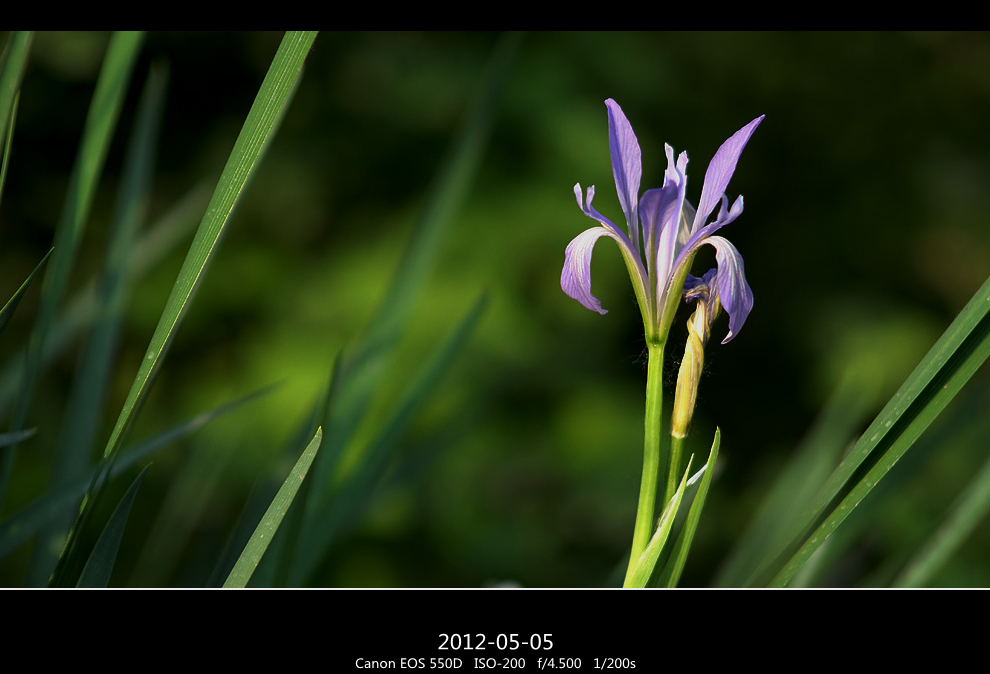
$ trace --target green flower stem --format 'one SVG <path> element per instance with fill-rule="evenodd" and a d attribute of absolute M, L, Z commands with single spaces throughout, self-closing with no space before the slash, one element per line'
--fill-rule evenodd
<path fill-rule="evenodd" d="M 662 462 L 661 450 L 662 370 L 664 344 L 650 340 L 648 347 L 648 363 L 646 397 L 644 459 L 640 493 L 631 552 L 626 578 L 627 587 L 637 561 L 645 550 L 651 538 L 655 524 L 654 517 L 660 466 Z"/>

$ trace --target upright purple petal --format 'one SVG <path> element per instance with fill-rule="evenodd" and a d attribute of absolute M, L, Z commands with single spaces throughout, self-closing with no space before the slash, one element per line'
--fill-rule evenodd
<path fill-rule="evenodd" d="M 753 306 L 753 295 L 746 279 L 743 260 L 737 249 L 728 240 L 718 236 L 712 236 L 702 242 L 716 247 L 717 270 L 715 284 L 721 305 L 729 317 L 729 333 L 721 343 L 725 344 L 738 334 Z"/>
<path fill-rule="evenodd" d="M 692 227 L 692 232 L 696 232 L 703 224 L 722 197 L 733 174 L 742 151 L 757 126 L 763 120 L 764 116 L 760 116 L 738 131 L 721 145 L 711 161 L 706 172 L 705 179 L 694 223 Z"/>
<path fill-rule="evenodd" d="M 639 234 L 638 199 L 642 171 L 640 146 L 631 126 L 619 105 L 612 98 L 605 101 L 608 111 L 609 142 L 613 174 L 619 201 L 629 226 L 629 235 L 636 249 L 640 249 Z"/>

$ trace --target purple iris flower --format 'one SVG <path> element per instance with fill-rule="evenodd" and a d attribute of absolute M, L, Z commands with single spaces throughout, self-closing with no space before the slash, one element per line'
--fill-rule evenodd
<path fill-rule="evenodd" d="M 664 342 L 683 290 L 693 258 L 704 243 L 715 247 L 717 267 L 705 277 L 729 318 L 729 332 L 722 344 L 736 337 L 753 306 L 753 296 L 745 277 L 743 260 L 736 248 L 725 238 L 713 235 L 717 230 L 735 220 L 743 211 L 743 197 L 739 195 L 730 209 L 725 191 L 744 147 L 763 116 L 758 117 L 738 131 L 722 144 L 709 164 L 697 210 L 685 198 L 688 156 L 684 151 L 675 159 L 673 147 L 664 145 L 668 162 L 663 188 L 651 189 L 638 196 L 642 171 L 640 148 L 633 129 L 618 104 L 608 98 L 609 136 L 612 166 L 617 192 L 628 226 L 628 235 L 593 207 L 594 186 L 589 186 L 585 197 L 578 183 L 573 191 L 584 214 L 601 224 L 578 234 L 566 248 L 561 283 L 564 292 L 590 310 L 605 314 L 600 302 L 591 292 L 590 266 L 594 245 L 601 236 L 608 236 L 616 241 L 625 260 L 643 317 L 648 339 Z M 705 224 L 719 203 L 718 216 Z M 692 287 L 699 281 L 692 277 Z"/>

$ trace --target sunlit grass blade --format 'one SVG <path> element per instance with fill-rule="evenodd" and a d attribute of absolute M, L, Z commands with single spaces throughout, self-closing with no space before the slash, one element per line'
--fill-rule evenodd
<path fill-rule="evenodd" d="M 229 223 L 233 211 L 273 137 L 288 105 L 315 36 L 314 32 L 288 32 L 283 39 L 249 112 L 182 266 L 155 331 L 104 451 L 104 460 L 112 463 L 156 377 L 179 328 L 205 275 L 206 268 L 218 249 L 218 244 Z M 97 482 L 86 497 L 73 531 L 85 525 L 92 502 L 103 486 Z M 72 555 L 77 537 L 71 532 L 64 555 Z"/>
<path fill-rule="evenodd" d="M 927 585 L 932 578 L 957 551 L 973 531 L 986 517 L 990 509 L 990 458 L 984 463 L 954 504 L 948 516 L 942 524 L 908 562 L 894 582 L 895 587 L 919 587 Z"/>
<path fill-rule="evenodd" d="M 30 285 L 51 255 L 52 249 L 48 252 L 14 294 L 0 310 L 0 335 L 2 333 Z"/>
<path fill-rule="evenodd" d="M 336 476 L 336 490 L 323 497 L 311 493 L 307 505 L 307 515 L 300 540 L 300 546 L 295 555 L 295 567 L 291 576 L 291 585 L 303 585 L 334 539 L 352 526 L 371 496 L 410 421 L 451 364 L 474 329 L 486 306 L 486 299 L 483 295 L 474 304 L 452 332 L 426 362 L 403 396 L 393 408 L 390 417 L 386 419 L 368 446 L 362 448 L 356 463 L 345 476 Z"/>
<path fill-rule="evenodd" d="M 35 502 L 22 509 L 0 524 L 0 560 L 22 545 L 60 515 L 72 512 L 72 508 L 84 494 L 96 476 L 99 467 L 93 467 L 63 487 L 51 490 Z M 197 415 L 122 451 L 110 474 L 111 479 L 132 468 L 138 463 L 150 457 L 157 451 L 191 434 L 221 416 L 231 412 L 271 391 L 273 387 L 268 387 L 224 404 L 214 409 Z M 34 434 L 32 430 L 22 432 L 22 438 Z"/>
<path fill-rule="evenodd" d="M 16 430 L 23 426 L 30 406 L 40 366 L 42 352 L 61 300 L 89 214 L 103 166 L 126 93 L 131 73 L 144 34 L 136 32 L 117 32 L 111 37 L 86 120 L 81 143 L 72 172 L 67 197 L 55 235 L 54 252 L 46 273 L 34 328 L 32 332 L 18 398 L 11 419 L 11 429 Z M 0 467 L 0 500 L 1 504 L 11 457 L 9 450 Z"/>
<path fill-rule="evenodd" d="M 95 546 L 80 575 L 77 587 L 86 588 L 104 588 L 108 586 L 132 504 L 142 481 L 150 466 L 144 468 L 135 479 L 115 509 Z"/>
<path fill-rule="evenodd" d="M 691 457 L 688 461 L 687 467 L 675 493 L 668 502 L 660 516 L 656 531 L 623 585 L 626 588 L 646 588 L 654 573 L 661 554 L 664 549 L 681 503 L 686 488 L 691 466 Z"/>
<path fill-rule="evenodd" d="M 79 359 L 64 416 L 50 481 L 56 486 L 67 482 L 84 470 L 90 459 L 92 446 L 98 425 L 103 418 L 104 394 L 113 366 L 130 276 L 130 259 L 138 231 L 144 222 L 146 209 L 150 196 L 159 125 L 164 105 L 166 73 L 162 65 L 151 69 L 143 92 L 122 173 L 123 177 L 112 218 L 110 239 L 97 289 L 96 319 Z M 36 547 L 28 585 L 41 585 L 49 578 L 57 557 L 46 544 Z M 62 523 L 53 523 L 53 530 L 42 533 L 42 539 L 60 539 L 72 524 L 71 515 Z"/>
<path fill-rule="evenodd" d="M 714 472 L 720 445 L 720 430 L 716 428 L 715 436 L 699 487 L 690 506 L 687 518 L 661 574 L 658 580 L 659 585 L 670 588 L 676 587 L 680 579 L 697 528 Z"/>
<path fill-rule="evenodd" d="M 770 585 L 785 586 L 798 570 L 904 454 L 957 393 L 990 354 L 990 279 L 988 279 L 957 317 L 861 437 L 829 479 L 816 501 L 814 508 L 805 519 L 804 534 L 798 537 L 779 560 L 778 570 L 769 581 Z"/>
<path fill-rule="evenodd" d="M 262 557 L 267 549 L 301 486 L 322 442 L 322 428 L 318 428 L 316 434 L 293 468 L 269 507 L 224 584 L 224 588 L 242 588 L 246 586 Z"/>

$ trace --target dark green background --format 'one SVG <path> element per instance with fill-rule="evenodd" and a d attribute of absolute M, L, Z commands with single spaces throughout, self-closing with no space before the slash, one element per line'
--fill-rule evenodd
<path fill-rule="evenodd" d="M 610 313 L 599 317 L 565 296 L 558 285 L 564 247 L 592 224 L 574 204 L 573 184 L 597 185 L 597 210 L 621 222 L 610 171 L 605 98 L 621 104 L 643 147 L 643 188 L 661 185 L 665 142 L 689 153 L 689 199 L 697 201 L 708 161 L 723 140 L 757 115 L 767 115 L 742 156 L 727 193 L 746 195 L 746 213 L 722 232 L 742 253 L 756 305 L 739 337 L 723 347 L 724 319 L 713 329 L 691 448 L 706 451 L 716 424 L 723 430 L 722 464 L 682 584 L 706 585 L 797 443 L 847 370 L 870 396 L 870 420 L 990 272 L 990 35 L 964 33 L 531 33 L 522 37 L 477 182 L 447 235 L 380 401 L 388 406 L 432 347 L 484 290 L 490 305 L 468 347 L 409 432 L 405 470 L 378 493 L 360 529 L 336 550 L 321 579 L 326 585 L 453 586 L 517 583 L 527 586 L 595 586 L 607 583 L 630 541 L 640 470 L 645 356 L 640 319 L 621 258 L 609 240 L 599 242 L 593 267 L 594 291 Z M 499 37 L 493 33 L 321 33 L 316 42 L 295 100 L 234 221 L 139 422 L 136 439 L 274 381 L 279 391 L 158 455 L 140 495 L 114 580 L 121 584 L 201 584 L 254 479 L 271 465 L 315 397 L 336 351 L 359 334 L 389 282 L 430 183 Z M 149 33 L 75 271 L 80 283 L 96 271 L 134 108 L 150 62 L 167 62 L 171 73 L 151 218 L 161 215 L 201 181 L 213 186 L 279 41 L 279 33 Z M 107 35 L 39 33 L 23 84 L 11 165 L 0 208 L 0 293 L 9 296 L 50 245 Z M 856 521 L 852 551 L 829 582 L 853 585 L 924 539 L 984 457 L 987 438 L 971 436 L 912 451 Z M 18 451 L 12 500 L 24 503 L 40 493 L 76 351 L 69 351 L 41 381 L 32 419 L 39 436 Z M 118 411 L 185 253 L 185 243 L 136 287 L 106 425 Z M 989 585 L 990 530 L 983 526 L 935 582 L 945 585 Z M 5 361 L 27 337 L 38 295 L 31 292 L 0 343 Z M 678 317 L 666 369 L 672 386 L 684 328 Z M 16 558 L 0 564 L 5 584 L 19 584 Z M 175 521 L 167 529 L 155 516 L 171 498 Z M 157 566 L 141 559 L 141 548 L 169 551 Z M 715 262 L 708 247 L 695 263 L 699 273 Z M 987 388 L 982 370 L 963 395 Z M 190 484 L 169 492 L 177 474 Z"/>

